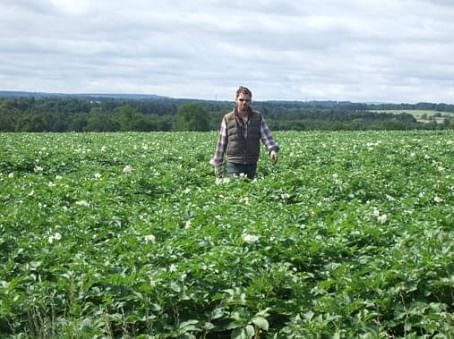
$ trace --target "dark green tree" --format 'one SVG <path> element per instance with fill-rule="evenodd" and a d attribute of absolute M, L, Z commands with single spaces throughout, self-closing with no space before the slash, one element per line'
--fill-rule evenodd
<path fill-rule="evenodd" d="M 15 115 L 8 109 L 6 100 L 2 102 L 0 102 L 0 131 L 6 132 L 10 132 L 15 131 L 16 127 L 16 122 Z"/>
<path fill-rule="evenodd" d="M 78 114 L 74 114 L 69 121 L 68 125 L 68 129 L 69 131 L 80 132 L 84 131 L 87 125 L 88 114 L 80 113 Z"/>
<path fill-rule="evenodd" d="M 174 129 L 180 131 L 205 131 L 209 130 L 209 114 L 206 108 L 200 104 L 194 103 L 182 104 L 178 109 L 175 120 Z"/>
<path fill-rule="evenodd" d="M 84 129 L 86 131 L 102 132 L 115 131 L 120 131 L 120 126 L 117 120 L 113 118 L 110 114 L 102 112 L 97 108 L 91 110 L 87 123 Z"/>
<path fill-rule="evenodd" d="M 125 105 L 120 107 L 116 111 L 116 120 L 118 121 L 121 131 L 125 131 L 140 130 L 143 125 L 143 118 L 142 114 L 139 114 L 133 106 L 129 105 Z"/>
<path fill-rule="evenodd" d="M 21 117 L 18 122 L 18 130 L 28 132 L 40 132 L 47 131 L 47 124 L 45 120 L 42 116 L 36 114 L 32 114 L 28 115 L 28 114 Z"/>

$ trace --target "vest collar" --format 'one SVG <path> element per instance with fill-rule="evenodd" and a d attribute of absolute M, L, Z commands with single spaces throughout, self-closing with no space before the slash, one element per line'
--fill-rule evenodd
<path fill-rule="evenodd" d="M 248 107 L 248 113 L 247 115 L 248 121 L 251 116 L 252 116 L 253 112 L 252 108 L 250 107 Z M 235 116 L 239 118 L 240 120 L 241 118 L 241 117 L 238 112 L 238 108 L 236 107 L 235 106 L 234 112 Z"/>

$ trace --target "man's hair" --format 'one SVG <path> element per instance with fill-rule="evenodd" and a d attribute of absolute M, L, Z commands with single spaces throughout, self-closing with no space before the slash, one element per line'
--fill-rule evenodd
<path fill-rule="evenodd" d="M 247 88 L 243 86 L 241 86 L 237 89 L 236 93 L 236 97 L 234 98 L 238 98 L 241 93 L 248 95 L 252 98 L 252 92 Z"/>

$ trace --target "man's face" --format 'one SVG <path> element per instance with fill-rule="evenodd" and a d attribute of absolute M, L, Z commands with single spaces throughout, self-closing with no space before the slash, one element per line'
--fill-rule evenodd
<path fill-rule="evenodd" d="M 240 93 L 236 100 L 235 100 L 239 111 L 243 111 L 243 112 L 248 110 L 249 105 L 251 101 L 251 97 L 249 95 L 242 93 Z"/>

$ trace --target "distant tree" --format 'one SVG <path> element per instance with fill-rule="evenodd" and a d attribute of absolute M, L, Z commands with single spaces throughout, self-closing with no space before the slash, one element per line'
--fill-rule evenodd
<path fill-rule="evenodd" d="M 119 107 L 116 111 L 116 120 L 118 121 L 121 131 L 125 131 L 140 130 L 144 120 L 143 115 L 138 113 L 134 107 L 130 105 L 126 105 Z"/>
<path fill-rule="evenodd" d="M 47 124 L 44 118 L 43 117 L 36 114 L 32 114 L 30 115 L 24 115 L 18 122 L 18 130 L 28 132 L 42 132 L 47 130 Z"/>
<path fill-rule="evenodd" d="M 200 104 L 194 103 L 190 103 L 188 104 L 184 104 L 179 107 L 176 116 L 174 128 L 175 130 L 184 131 L 205 131 L 209 130 L 209 114 L 206 108 Z"/>
<path fill-rule="evenodd" d="M 395 120 L 386 120 L 382 122 L 381 125 L 384 130 L 404 130 L 406 129 L 406 125 L 403 122 Z"/>
<path fill-rule="evenodd" d="M 449 127 L 450 129 L 454 129 L 454 118 L 451 118 L 449 121 Z"/>
<path fill-rule="evenodd" d="M 68 129 L 69 131 L 80 132 L 84 131 L 87 125 L 88 114 L 80 113 L 72 116 L 68 124 Z"/>
<path fill-rule="evenodd" d="M 86 131 L 102 132 L 115 131 L 119 131 L 120 129 L 119 123 L 108 114 L 106 113 L 91 113 L 87 121 L 87 124 L 84 129 Z"/>
<path fill-rule="evenodd" d="M 5 101 L 1 102 L 0 103 L 0 131 L 7 132 L 11 132 L 16 130 L 16 120 L 14 116 L 9 110 Z"/>
<path fill-rule="evenodd" d="M 172 117 L 168 115 L 162 115 L 164 116 L 160 116 L 158 120 L 158 130 L 163 131 L 168 131 L 172 130 L 174 120 L 173 117 Z"/>

